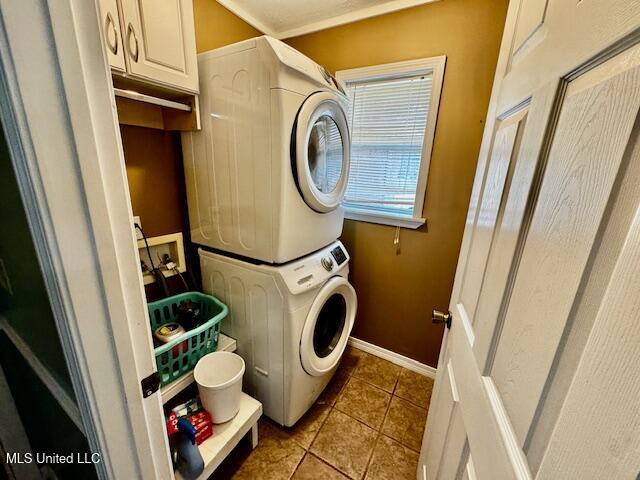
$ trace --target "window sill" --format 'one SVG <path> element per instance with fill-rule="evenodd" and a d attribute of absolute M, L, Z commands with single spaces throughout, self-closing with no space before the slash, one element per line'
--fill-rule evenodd
<path fill-rule="evenodd" d="M 414 218 L 378 212 L 376 213 L 364 210 L 345 208 L 344 210 L 346 219 L 384 225 L 394 226 L 411 229 L 417 229 L 426 223 L 426 218 Z"/>

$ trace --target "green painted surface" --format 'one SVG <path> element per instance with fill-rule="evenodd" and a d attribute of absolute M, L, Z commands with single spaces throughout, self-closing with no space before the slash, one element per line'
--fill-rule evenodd
<path fill-rule="evenodd" d="M 46 387 L 13 345 L 6 335 L 0 333 L 0 363 L 3 369 L 21 420 L 27 434 L 33 453 L 66 455 L 73 454 L 76 460 L 79 453 L 81 459 L 92 457 L 86 438 L 62 409 Z M 69 464 L 49 464 L 60 480 L 71 479 L 93 479 L 98 477 L 93 464 L 84 464 L 76 462 Z"/>
<path fill-rule="evenodd" d="M 0 136 L 0 217 L 2 224 L 0 231 L 0 257 L 8 274 L 12 295 L 0 286 L 0 315 L 6 318 L 11 325 L 68 393 L 73 396 L 70 379 L 39 264 L 19 192 L 17 183 L 3 134 Z"/>
<path fill-rule="evenodd" d="M 0 283 L 0 314 L 6 319 L 63 389 L 75 400 L 69 374 L 63 353 L 45 285 L 26 217 L 4 136 L 0 130 L 0 217 L 2 224 L 0 231 L 0 257 L 9 279 L 10 291 Z M 0 332 L 0 362 L 29 440 L 34 453 L 89 453 L 89 447 L 83 434 L 69 418 L 49 391 L 5 334 Z M 93 465 L 73 464 L 69 465 L 51 465 L 59 479 L 87 479 L 98 478 Z"/>

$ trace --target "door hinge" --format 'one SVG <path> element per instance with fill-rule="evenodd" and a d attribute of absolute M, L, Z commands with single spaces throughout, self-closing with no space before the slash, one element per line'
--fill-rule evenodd
<path fill-rule="evenodd" d="M 437 324 L 444 323 L 449 330 L 451 327 L 452 315 L 450 311 L 446 313 L 433 309 L 432 314 L 432 323 Z"/>
<path fill-rule="evenodd" d="M 146 398 L 158 391 L 160 384 L 160 377 L 158 373 L 159 372 L 155 372 L 140 381 L 143 395 L 143 398 Z"/>

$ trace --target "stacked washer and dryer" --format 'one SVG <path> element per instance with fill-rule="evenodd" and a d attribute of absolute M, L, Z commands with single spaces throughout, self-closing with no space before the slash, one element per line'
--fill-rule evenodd
<path fill-rule="evenodd" d="M 315 401 L 332 376 L 344 350 L 354 322 L 357 305 L 355 291 L 348 281 L 349 255 L 338 238 L 343 227 L 343 213 L 340 203 L 347 187 L 350 144 L 346 113 L 348 103 L 342 88 L 324 68 L 282 42 L 265 36 L 199 54 L 201 131 L 184 133 L 182 140 L 192 241 L 202 246 L 199 251 L 204 292 L 217 296 L 229 306 L 230 313 L 222 325 L 222 331 L 237 340 L 238 353 L 246 360 L 245 390 L 261 401 L 266 415 L 283 425 L 292 426 Z"/>

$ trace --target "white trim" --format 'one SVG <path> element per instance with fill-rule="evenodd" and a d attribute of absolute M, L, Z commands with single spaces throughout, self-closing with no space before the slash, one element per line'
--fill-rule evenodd
<path fill-rule="evenodd" d="M 338 80 L 345 82 L 354 81 L 367 81 L 406 76 L 415 76 L 433 72 L 434 77 L 433 84 L 434 90 L 436 85 L 436 77 L 438 74 L 443 76 L 447 57 L 444 55 L 441 56 L 429 57 L 377 65 L 336 71 L 335 76 Z"/>
<path fill-rule="evenodd" d="M 436 377 L 437 369 L 428 365 L 422 363 L 410 358 L 367 342 L 354 337 L 349 337 L 348 344 L 365 352 L 384 359 L 404 368 L 433 379 Z"/>
<path fill-rule="evenodd" d="M 474 330 L 463 303 L 458 303 L 456 306 L 458 307 L 458 311 L 460 316 L 461 323 L 462 323 L 467 340 L 471 348 L 473 348 L 475 341 L 475 335 Z"/>
<path fill-rule="evenodd" d="M 0 113 L 25 209 L 90 448 L 102 454 L 96 468 L 99 478 L 173 478 L 159 392 L 143 400 L 139 380 L 156 371 L 134 233 L 131 228 L 132 216 L 111 80 L 101 36 L 96 3 L 83 0 L 60 0 L 45 2 L 20 2 L 0 0 Z"/>
<path fill-rule="evenodd" d="M 266 34 L 274 37 L 278 39 L 284 39 L 302 35 L 322 30 L 397 11 L 421 5 L 435 2 L 440 0 L 391 0 L 386 2 L 328 18 L 301 26 L 285 30 L 278 31 L 269 27 L 255 16 L 242 7 L 237 4 L 236 0 L 217 0 L 218 2 L 251 25 Z"/>
<path fill-rule="evenodd" d="M 449 381 L 450 385 L 452 398 L 454 403 L 459 403 L 459 394 L 457 385 L 453 368 L 451 359 L 450 358 L 447 364 L 447 372 L 449 377 Z"/>
<path fill-rule="evenodd" d="M 418 179 L 416 189 L 415 202 L 413 210 L 415 217 L 411 220 L 405 220 L 405 224 L 401 223 L 396 216 L 367 211 L 366 216 L 363 211 L 351 209 L 350 214 L 346 208 L 345 213 L 347 218 L 369 222 L 416 229 L 426 221 L 422 217 L 433 145 L 446 64 L 446 55 L 438 56 L 344 70 L 337 71 L 335 76 L 340 81 L 346 83 L 350 81 L 363 81 L 398 78 L 404 76 L 417 75 L 429 73 L 433 74 L 431 97 L 425 131 Z"/>
<path fill-rule="evenodd" d="M 496 386 L 492 378 L 487 376 L 482 376 L 481 380 L 485 390 L 487 398 L 501 437 L 508 457 L 510 461 L 517 479 L 527 480 L 531 480 L 533 477 L 529 467 L 528 459 L 525 454 L 511 422 L 509 415 L 502 401 L 501 395 Z"/>
<path fill-rule="evenodd" d="M 395 215 L 389 213 L 368 211 L 344 207 L 344 216 L 347 219 L 377 224 L 394 226 L 411 229 L 417 229 L 426 223 L 426 219 L 421 217 L 420 218 Z"/>
<path fill-rule="evenodd" d="M 466 471 L 468 480 L 477 480 L 477 476 L 475 470 L 475 468 L 473 462 L 472 457 L 469 456 L 466 467 Z"/>
<path fill-rule="evenodd" d="M 4 317 L 0 316 L 0 331 L 5 332 L 7 336 L 28 364 L 70 419 L 84 435 L 85 431 L 82 421 L 80 411 L 74 399 L 70 397 L 66 390 L 62 387 L 27 344 L 13 328 Z"/>
<path fill-rule="evenodd" d="M 182 111 L 191 112 L 192 109 L 190 105 L 185 104 L 150 95 L 144 94 L 132 90 L 128 90 L 117 88 L 113 88 L 115 96 L 129 99 L 141 102 L 160 106 L 174 109 Z"/>

